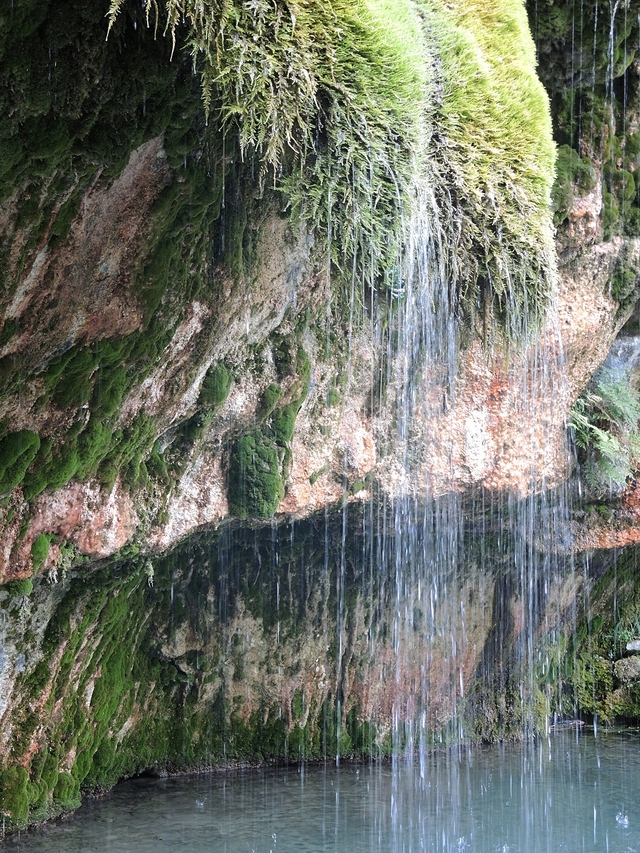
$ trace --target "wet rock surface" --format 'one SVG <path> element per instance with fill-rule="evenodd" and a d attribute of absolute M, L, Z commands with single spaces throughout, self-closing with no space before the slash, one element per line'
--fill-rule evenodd
<path fill-rule="evenodd" d="M 636 682 L 640 680 L 640 656 L 632 656 L 616 661 L 614 665 L 614 673 L 615 677 L 620 683 L 625 684 Z"/>
<path fill-rule="evenodd" d="M 559 273 L 546 321 L 516 346 L 480 315 L 442 338 L 449 347 L 432 361 L 401 349 L 403 296 L 337 288 L 336 271 L 307 229 L 295 226 L 229 136 L 206 135 L 191 70 L 154 69 L 164 126 L 147 122 L 145 88 L 117 155 L 72 153 L 87 172 L 54 184 L 66 171 L 57 161 L 44 176 L 18 179 L 0 207 L 7 286 L 1 297 L 0 494 L 0 811 L 13 815 L 16 826 L 74 808 L 82 790 L 107 788 L 124 774 L 213 765 L 227 758 L 270 760 L 387 754 L 393 747 L 515 737 L 541 730 L 548 714 L 638 718 L 637 661 L 620 645 L 637 617 L 636 550 L 619 557 L 612 550 L 640 541 L 640 486 L 632 481 L 617 498 L 570 512 L 571 491 L 562 489 L 576 461 L 567 443 L 567 415 L 630 315 L 639 290 L 640 240 L 632 228 L 639 202 L 630 192 L 637 118 L 637 64 L 611 70 L 629 93 L 625 130 L 618 114 L 596 141 L 609 145 L 607 156 L 574 134 L 568 109 L 567 27 L 539 37 L 540 57 L 556 57 L 544 67 L 566 168 L 555 203 Z M 136 35 L 137 54 L 145 66 L 155 54 L 149 35 Z M 432 331 L 418 325 L 416 352 Z M 112 104 L 99 86 L 99 105 Z M 64 120 L 84 115 L 80 104 Z"/>

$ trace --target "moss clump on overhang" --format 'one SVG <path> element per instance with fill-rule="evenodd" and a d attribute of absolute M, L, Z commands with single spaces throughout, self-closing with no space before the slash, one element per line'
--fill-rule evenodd
<path fill-rule="evenodd" d="M 272 179 L 284 189 L 295 220 L 328 236 L 332 262 L 348 276 L 355 269 L 371 286 L 392 280 L 403 235 L 398 211 L 407 206 L 416 157 L 424 157 L 427 145 L 430 72 L 420 19 L 408 0 L 368 0 L 356 4 L 335 0 L 331 4 L 233 3 L 199 4 L 167 1 L 166 28 L 175 39 L 180 21 L 187 20 L 187 40 L 202 80 L 205 109 L 226 129 L 238 130 L 241 150 L 248 158 L 257 153 L 262 165 L 261 180 Z M 112 0 L 111 21 L 116 19 L 123 0 Z"/>
<path fill-rule="evenodd" d="M 554 174 L 555 153 L 547 98 L 536 74 L 535 50 L 522 0 L 455 0 L 446 4 L 435 0 L 422 1 L 440 64 L 443 90 L 437 128 L 443 172 L 454 175 L 442 192 L 451 194 L 451 213 L 459 216 L 458 272 L 463 309 L 478 312 L 489 301 L 493 315 L 503 320 L 511 337 L 519 337 L 530 321 L 542 315 L 555 274 L 555 252 L 549 208 Z"/>
<path fill-rule="evenodd" d="M 543 314 L 557 273 L 550 204 L 556 152 L 553 140 L 548 100 L 536 73 L 535 50 L 522 0 L 455 0 L 445 3 L 440 0 L 422 0 L 420 5 L 429 37 L 429 46 L 438 64 L 437 110 L 434 116 L 433 156 L 438 165 L 436 190 L 439 196 L 441 216 L 447 217 L 448 257 L 461 311 L 472 326 L 481 312 L 486 333 L 486 319 L 499 320 L 510 339 L 521 339 Z"/>
<path fill-rule="evenodd" d="M 319 4 L 257 2 L 253 4 L 166 0 L 161 20 L 148 22 L 177 38 L 182 20 L 187 24 L 187 42 L 202 80 L 205 109 L 225 127 L 238 127 L 242 151 L 261 160 L 263 181 L 269 174 L 286 192 L 293 214 L 326 238 L 331 259 L 347 279 L 356 278 L 367 286 L 403 289 L 398 270 L 421 186 L 439 185 L 443 228 L 460 256 L 450 277 L 470 321 L 479 310 L 501 320 L 512 337 L 519 337 L 529 322 L 543 311 L 554 272 L 554 254 L 549 206 L 555 156 L 547 100 L 535 74 L 535 53 L 521 0 L 490 2 L 424 0 L 416 6 L 404 0 L 365 0 Z M 125 0 L 111 0 L 110 20 L 116 20 Z M 146 4 L 152 18 L 158 7 Z"/>

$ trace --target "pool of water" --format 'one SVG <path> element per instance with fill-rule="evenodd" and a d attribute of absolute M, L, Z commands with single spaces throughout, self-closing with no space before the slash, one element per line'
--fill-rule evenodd
<path fill-rule="evenodd" d="M 159 780 L 139 779 L 120 784 L 105 800 L 87 802 L 71 818 L 7 840 L 4 850 L 23 853 L 134 853 L 301 853 L 419 853 L 495 853 L 640 853 L 640 735 L 636 733 L 598 734 L 564 732 L 534 743 L 486 748 L 479 747 L 432 753 L 410 762 L 239 771 Z"/>

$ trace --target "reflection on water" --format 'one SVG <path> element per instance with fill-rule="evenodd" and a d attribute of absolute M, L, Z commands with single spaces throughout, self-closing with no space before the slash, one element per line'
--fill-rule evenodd
<path fill-rule="evenodd" d="M 565 732 L 535 743 L 432 753 L 410 763 L 313 767 L 238 772 L 161 780 L 137 779 L 120 785 L 106 800 L 86 803 L 71 819 L 6 842 L 7 852 L 90 853 L 94 851 L 149 853 L 183 850 L 193 853 L 365 853 L 416 853 L 420 851 L 474 853 L 640 853 L 640 735 L 632 733 L 590 735 Z"/>

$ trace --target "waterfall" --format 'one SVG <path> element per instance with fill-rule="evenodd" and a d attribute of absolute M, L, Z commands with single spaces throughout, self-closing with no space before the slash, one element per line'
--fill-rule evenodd
<path fill-rule="evenodd" d="M 4 716 L 0 806 L 13 828 L 76 807 L 84 790 L 106 789 L 127 774 L 253 762 L 392 758 L 388 824 L 397 836 L 437 764 L 463 790 L 451 749 L 441 763 L 433 748 L 529 737 L 581 712 L 604 715 L 637 707 L 614 692 L 614 667 L 640 628 L 636 610 L 615 590 L 636 571 L 631 560 L 619 562 L 611 602 L 591 581 L 610 567 L 603 557 L 576 558 L 574 450 L 566 444 L 567 414 L 598 358 L 596 345 L 584 356 L 571 349 L 572 292 L 566 265 L 602 237 L 610 244 L 592 266 L 600 275 L 618 247 L 598 310 L 620 326 L 637 295 L 638 252 L 627 242 L 640 214 L 631 160 L 640 145 L 625 105 L 638 95 L 620 69 L 632 60 L 621 33 L 637 26 L 626 3 L 582 0 L 558 15 L 559 4 L 540 3 L 536 31 L 555 54 L 539 66 L 553 98 L 560 154 L 551 210 L 555 152 L 548 99 L 536 74 L 535 52 L 522 0 L 329 0 L 325 3 L 170 0 L 142 5 L 176 39 L 186 31 L 194 66 L 142 87 L 140 139 L 174 81 L 188 77 L 189 111 L 176 88 L 137 171 L 98 170 L 100 123 L 87 139 L 73 128 L 91 169 L 60 207 L 64 185 L 41 173 L 25 198 L 7 202 L 21 223 L 38 211 L 39 225 L 15 252 L 29 284 L 54 281 L 46 301 L 50 338 L 25 359 L 32 373 L 18 376 L 26 339 L 42 315 L 33 298 L 34 321 L 13 324 L 7 341 L 19 430 L 0 435 L 7 458 L 2 495 L 7 559 L 22 559 L 12 585 L 0 591 L 0 706 Z M 83 245 L 94 216 L 95 291 L 106 299 L 138 273 L 127 330 L 112 340 L 96 320 L 89 343 L 74 329 L 66 342 L 54 336 L 69 251 Z M 132 29 L 122 0 L 111 0 L 109 56 L 116 55 Z M 604 196 L 604 209 L 577 238 L 575 200 L 593 206 Z M 400 765 L 421 780 L 404 805 L 395 790 Z M 100 217 L 108 207 L 110 250 L 102 253 Z M 135 209 L 137 224 L 120 252 L 125 219 Z M 558 275 L 552 215 L 558 230 L 565 276 Z M 57 174 L 72 157 L 65 147 L 50 168 Z M 617 361 L 636 359 L 631 339 Z M 83 292 L 84 270 L 77 264 L 74 287 Z M 136 75 L 152 61 L 138 51 Z M 455 826 L 441 849 L 456 849 Z"/>

